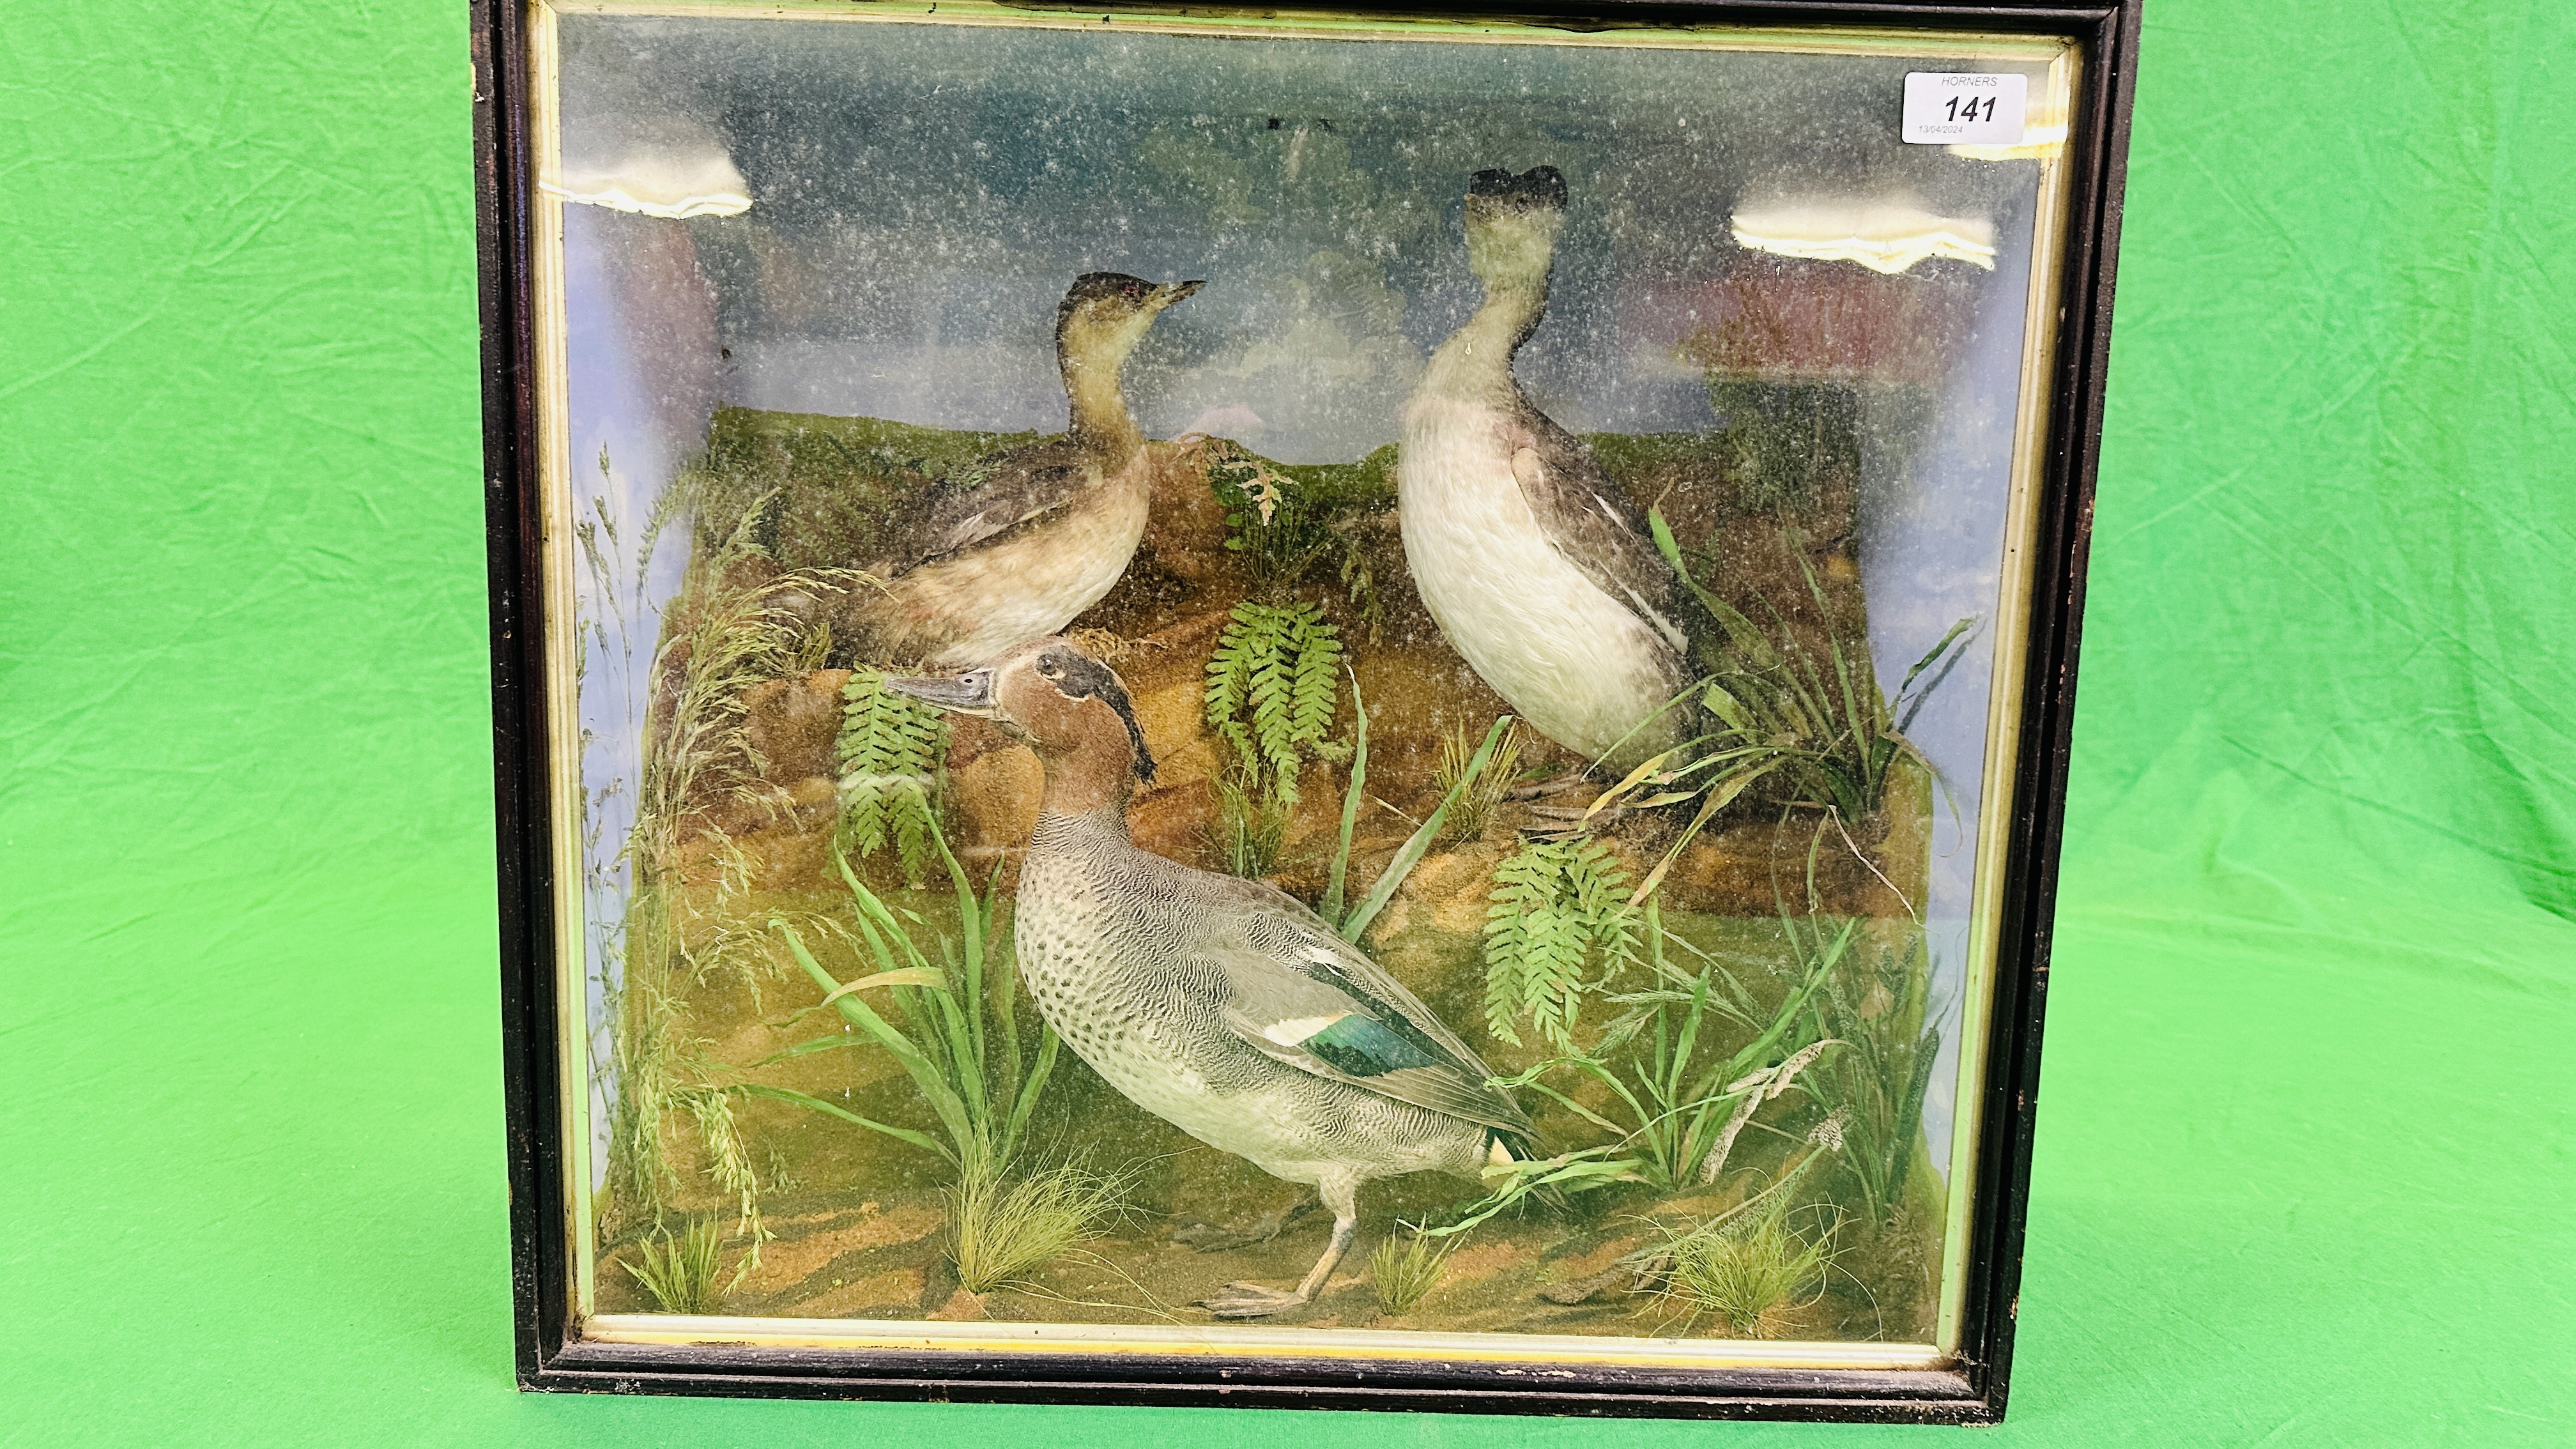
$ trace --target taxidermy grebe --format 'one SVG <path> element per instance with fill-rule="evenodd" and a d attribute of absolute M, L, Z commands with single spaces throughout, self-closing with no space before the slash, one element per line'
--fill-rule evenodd
<path fill-rule="evenodd" d="M 1685 707 L 1657 712 L 1691 683 L 1686 634 L 1674 615 L 1675 579 L 1587 447 L 1533 405 L 1512 376 L 1512 359 L 1543 317 L 1568 192 L 1561 172 L 1543 165 L 1519 176 L 1488 169 L 1472 177 L 1464 205 L 1469 266 L 1486 285 L 1482 306 L 1435 353 L 1405 412 L 1399 455 L 1399 510 L 1408 565 L 1425 604 L 1459 654 L 1538 731 L 1623 773 L 1684 737 Z"/>
<path fill-rule="evenodd" d="M 883 589 L 859 584 L 824 605 L 834 635 L 833 661 L 897 661 L 938 669 L 959 669 L 1061 628 L 1107 593 L 1129 565 L 1146 525 L 1151 485 L 1140 432 L 1126 404 L 1119 374 L 1157 315 L 1205 285 L 1199 280 L 1157 285 L 1120 273 L 1088 273 L 1076 279 L 1059 308 L 1055 336 L 1059 367 L 1070 405 L 1070 431 L 1061 439 L 998 453 L 950 471 L 912 522 L 882 540 L 858 566 L 886 584 Z"/>
<path fill-rule="evenodd" d="M 1115 673 L 1060 638 L 1036 640 L 957 678 L 889 678 L 887 687 L 949 710 L 988 718 L 1035 750 L 1044 767 L 1045 787 L 1015 901 L 1015 940 L 1023 982 L 1064 1043 L 1130 1100 L 1209 1145 L 1241 1156 L 1280 1179 L 1314 1185 L 1336 1219 L 1327 1249 L 1293 1292 L 1239 1282 L 1203 1304 L 1221 1318 L 1261 1317 L 1311 1300 L 1349 1249 L 1356 1229 L 1356 1192 L 1370 1180 L 1430 1169 L 1468 1177 L 1526 1154 L 1531 1125 L 1479 1058 L 1393 977 L 1296 900 L 1265 884 L 1187 867 L 1135 846 L 1124 814 L 1132 782 L 1155 771 L 1125 688 Z"/>

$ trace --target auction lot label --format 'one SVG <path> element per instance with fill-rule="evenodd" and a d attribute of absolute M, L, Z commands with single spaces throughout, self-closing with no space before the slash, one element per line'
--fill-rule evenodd
<path fill-rule="evenodd" d="M 1909 72 L 1905 79 L 1901 137 L 1904 142 L 1920 144 L 2018 144 L 2023 141 L 2027 76 L 2011 73 Z"/>

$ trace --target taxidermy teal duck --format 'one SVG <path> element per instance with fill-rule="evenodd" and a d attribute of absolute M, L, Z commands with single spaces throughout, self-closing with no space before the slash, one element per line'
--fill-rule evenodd
<path fill-rule="evenodd" d="M 1015 939 L 1022 980 L 1061 1040 L 1127 1098 L 1212 1147 L 1244 1157 L 1277 1178 L 1313 1186 L 1335 1219 L 1328 1247 L 1293 1291 L 1239 1282 L 1203 1304 L 1220 1318 L 1258 1317 L 1311 1301 L 1352 1245 L 1359 1188 L 1371 1180 L 1430 1169 L 1467 1177 L 1526 1154 L 1531 1125 L 1479 1058 L 1398 981 L 1291 896 L 1259 882 L 1193 869 L 1136 847 L 1124 814 L 1133 783 L 1155 770 L 1124 685 L 1113 671 L 1060 638 L 1037 640 L 956 678 L 889 678 L 887 686 L 951 711 L 984 717 L 1034 749 L 1044 767 L 1044 790 L 1015 901 Z"/>
<path fill-rule="evenodd" d="M 1127 568 L 1146 525 L 1151 485 L 1141 433 L 1125 402 L 1120 371 L 1157 316 L 1204 286 L 1196 280 L 1160 285 L 1119 273 L 1089 273 L 1077 278 L 1060 305 L 1054 334 L 1059 367 L 1070 408 L 1070 429 L 1061 439 L 997 453 L 951 470 L 908 524 L 879 539 L 869 558 L 852 561 L 884 584 L 851 588 L 823 606 L 833 632 L 832 662 L 902 662 L 935 669 L 959 669 L 1060 629 L 1106 594 Z"/>
<path fill-rule="evenodd" d="M 1485 286 L 1480 308 L 1434 354 L 1404 413 L 1398 464 L 1399 518 L 1409 568 L 1423 601 L 1453 647 L 1534 729 L 1623 773 L 1684 736 L 1684 710 L 1663 708 L 1692 683 L 1686 633 L 1676 616 L 1677 581 L 1587 446 L 1535 406 L 1515 381 L 1512 359 L 1542 321 L 1568 194 L 1562 173 L 1544 165 L 1519 175 L 1481 170 L 1468 183 L 1464 220 L 1469 265 Z"/>

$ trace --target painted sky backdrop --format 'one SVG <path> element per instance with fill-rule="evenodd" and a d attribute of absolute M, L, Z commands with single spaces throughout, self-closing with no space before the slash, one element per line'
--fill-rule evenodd
<path fill-rule="evenodd" d="M 1643 49 L 1240 39 L 1086 31 L 565 16 L 567 151 L 680 114 L 718 135 L 756 198 L 750 214 L 703 224 L 704 257 L 724 293 L 725 397 L 742 403 L 979 428 L 1059 427 L 1064 413 L 1048 344 L 1053 308 L 1071 277 L 1089 269 L 1209 281 L 1206 291 L 1162 320 L 1133 367 L 1134 392 L 1149 432 L 1176 432 L 1209 406 L 1246 406 L 1267 424 L 1250 442 L 1285 461 L 1345 461 L 1393 438 L 1403 397 L 1423 358 L 1475 304 L 1456 229 L 1465 179 L 1479 168 L 1557 165 L 1574 189 L 1548 320 L 1524 357 L 1524 376 L 1543 402 L 1579 429 L 1672 430 L 1713 422 L 1697 375 L 1670 360 L 1689 283 L 1719 274 L 1738 254 L 1727 224 L 1738 200 L 1810 195 L 1900 197 L 1943 215 L 1992 216 L 2030 188 L 2033 164 L 1966 161 L 1895 139 L 1905 60 Z"/>

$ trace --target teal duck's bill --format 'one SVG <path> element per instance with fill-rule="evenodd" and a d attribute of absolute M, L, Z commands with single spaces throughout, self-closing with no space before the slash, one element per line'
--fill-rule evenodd
<path fill-rule="evenodd" d="M 916 698 L 945 710 L 990 718 L 996 711 L 992 691 L 993 678 L 990 669 L 977 669 L 961 676 L 949 677 L 887 677 L 882 682 L 886 689 Z"/>

